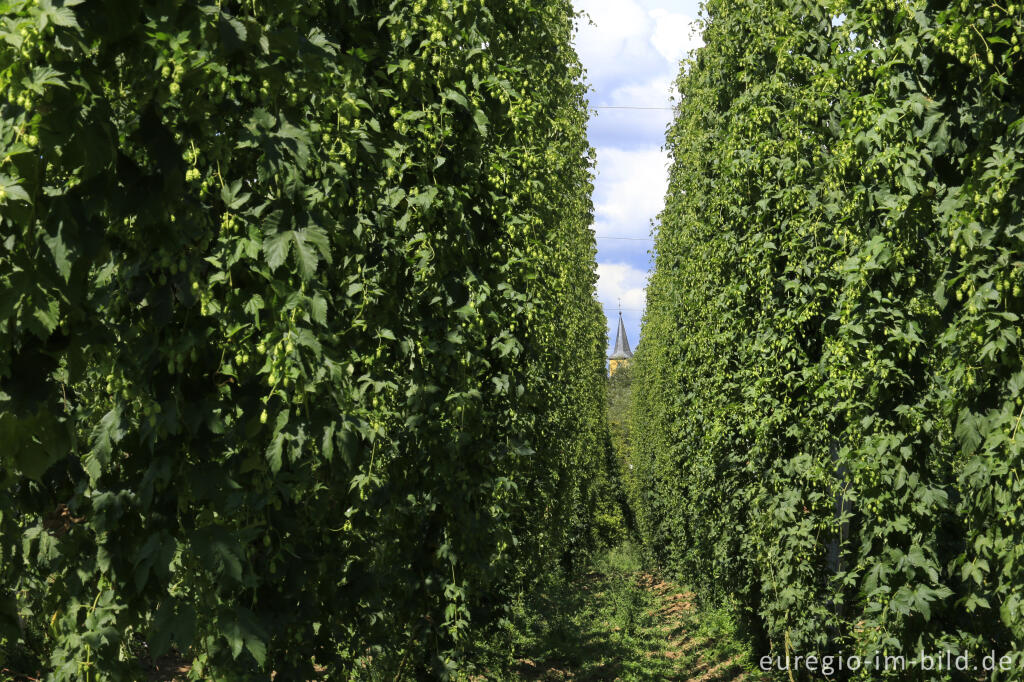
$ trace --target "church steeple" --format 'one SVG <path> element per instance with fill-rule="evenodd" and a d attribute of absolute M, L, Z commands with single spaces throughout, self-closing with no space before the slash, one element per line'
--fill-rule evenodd
<path fill-rule="evenodd" d="M 613 352 L 610 358 L 617 359 L 630 359 L 633 355 L 629 344 L 624 325 L 621 312 L 619 312 L 618 326 L 614 348 Z"/>
<path fill-rule="evenodd" d="M 618 325 L 613 353 L 609 357 L 609 374 L 613 374 L 620 365 L 627 364 L 633 356 L 628 340 L 622 317 L 621 311 L 619 311 Z"/>

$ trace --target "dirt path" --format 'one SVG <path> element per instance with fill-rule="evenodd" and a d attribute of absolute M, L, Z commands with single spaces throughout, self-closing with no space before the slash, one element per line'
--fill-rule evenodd
<path fill-rule="evenodd" d="M 502 673 L 486 672 L 470 679 L 481 680 L 573 680 L 588 681 L 611 680 L 677 680 L 681 682 L 761 682 L 767 678 L 749 667 L 743 654 L 746 648 L 736 640 L 734 623 L 725 611 L 700 612 L 694 605 L 693 595 L 678 586 L 640 571 L 631 558 L 613 557 L 584 578 L 550 585 L 522 609 L 512 645 L 513 665 Z"/>
<path fill-rule="evenodd" d="M 699 682 L 748 682 L 757 678 L 744 672 L 742 655 L 719 649 L 714 634 L 703 627 L 693 602 L 694 596 L 691 592 L 680 592 L 675 586 L 647 574 L 638 575 L 638 587 L 653 594 L 660 607 L 652 614 L 662 621 L 660 629 L 665 635 L 665 650 L 660 654 L 675 663 L 675 672 L 680 675 L 677 679 Z"/>

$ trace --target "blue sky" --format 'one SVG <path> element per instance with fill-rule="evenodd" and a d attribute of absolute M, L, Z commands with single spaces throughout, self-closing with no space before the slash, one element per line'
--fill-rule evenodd
<path fill-rule="evenodd" d="M 595 228 L 598 250 L 598 298 L 604 304 L 609 328 L 609 348 L 613 342 L 619 299 L 628 336 L 634 351 L 638 342 L 647 275 L 651 265 L 650 255 L 652 222 L 662 207 L 667 183 L 668 160 L 662 149 L 665 130 L 671 119 L 671 111 L 660 109 L 604 109 L 600 107 L 671 107 L 672 84 L 681 58 L 702 44 L 691 23 L 698 15 L 697 0 L 574 0 L 575 8 L 588 14 L 581 22 L 575 45 L 591 83 L 590 106 L 597 109 L 588 130 L 591 145 L 597 150 L 597 177 L 595 183 Z"/>

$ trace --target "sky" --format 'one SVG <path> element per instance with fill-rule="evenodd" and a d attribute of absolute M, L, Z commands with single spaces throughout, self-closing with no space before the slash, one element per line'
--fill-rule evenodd
<path fill-rule="evenodd" d="M 609 350 L 613 344 L 620 299 L 627 336 L 634 352 L 637 346 L 645 297 L 644 292 L 651 260 L 653 222 L 663 206 L 668 176 L 668 156 L 663 150 L 665 131 L 671 120 L 672 86 L 682 58 L 691 50 L 703 44 L 691 25 L 698 14 L 697 0 L 573 0 L 576 9 L 589 15 L 581 20 L 575 44 L 591 87 L 589 98 L 593 111 L 588 131 L 590 143 L 597 151 L 597 173 L 594 196 L 598 270 L 598 295 L 608 319 Z M 603 109 L 607 107 L 650 107 L 646 109 Z"/>

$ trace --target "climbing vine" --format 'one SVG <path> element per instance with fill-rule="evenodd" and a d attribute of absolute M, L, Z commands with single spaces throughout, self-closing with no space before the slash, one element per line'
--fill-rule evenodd
<path fill-rule="evenodd" d="M 590 544 L 591 477 L 604 460 L 603 316 L 593 300 L 595 247 L 589 227 L 592 155 L 586 141 L 583 74 L 570 44 L 574 17 L 569 1 L 382 3 L 374 1 L 151 3 L 12 0 L 0 12 L 0 560 L 0 648 L 10 662 L 58 679 L 140 679 L 142 667 L 167 653 L 182 659 L 195 679 L 236 679 L 273 670 L 283 680 L 371 665 L 411 679 L 449 675 L 465 663 L 468 629 L 500 619 L 505 600 L 552 560 L 582 558 Z"/>
<path fill-rule="evenodd" d="M 682 98 L 667 140 L 673 163 L 666 207 L 661 217 L 632 406 L 633 503 L 648 556 L 696 585 L 703 600 L 737 599 L 745 610 L 748 628 L 762 653 L 899 653 L 915 659 L 921 651 L 1014 653 L 1023 643 L 1020 481 L 1022 462 L 1022 251 L 1024 168 L 1024 92 L 1020 75 L 1024 8 L 977 2 L 833 2 L 709 0 L 704 6 L 705 45 L 684 66 L 677 82 Z M 921 670 L 888 674 L 900 679 L 937 679 Z M 864 680 L 884 677 L 879 670 L 863 670 Z"/>

